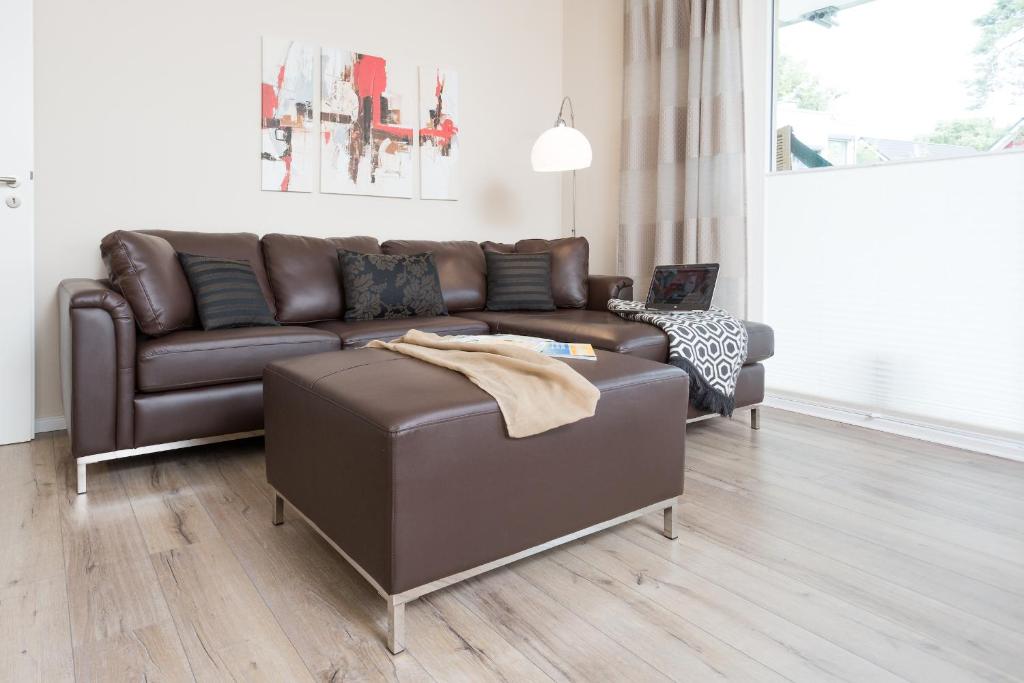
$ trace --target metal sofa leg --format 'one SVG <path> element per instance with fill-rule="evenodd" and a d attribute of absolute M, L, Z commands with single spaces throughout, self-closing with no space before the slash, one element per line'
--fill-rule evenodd
<path fill-rule="evenodd" d="M 678 538 L 674 531 L 674 513 L 677 506 L 673 505 L 663 509 L 663 535 L 670 540 L 674 540 Z"/>
<path fill-rule="evenodd" d="M 750 410 L 750 423 L 751 429 L 756 430 L 760 430 L 760 409 L 756 407 Z"/>
<path fill-rule="evenodd" d="M 279 494 L 275 493 L 274 498 L 274 509 L 272 521 L 273 525 L 282 525 L 284 521 L 284 500 Z"/>
<path fill-rule="evenodd" d="M 396 601 L 395 596 L 388 597 L 388 629 L 387 646 L 390 652 L 396 655 L 405 650 L 405 603 Z"/>
<path fill-rule="evenodd" d="M 87 489 L 87 476 L 86 472 L 87 464 L 80 461 L 76 461 L 77 467 L 76 484 L 77 482 L 77 494 L 85 494 Z"/>

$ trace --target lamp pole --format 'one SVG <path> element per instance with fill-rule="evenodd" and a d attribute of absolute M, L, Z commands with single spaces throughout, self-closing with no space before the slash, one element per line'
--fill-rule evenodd
<path fill-rule="evenodd" d="M 571 237 L 576 238 L 576 169 L 573 169 L 571 183 L 571 201 L 572 205 L 571 224 Z M 566 125 L 562 114 L 567 103 L 569 107 L 570 126 L 575 129 L 575 124 L 574 111 L 572 101 L 569 96 L 564 96 L 559 109 L 558 116 L 555 123 L 556 128 L 559 124 Z"/>

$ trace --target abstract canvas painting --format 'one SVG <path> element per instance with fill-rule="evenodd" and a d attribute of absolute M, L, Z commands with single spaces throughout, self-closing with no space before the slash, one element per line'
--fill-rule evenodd
<path fill-rule="evenodd" d="M 263 190 L 291 192 L 310 192 L 314 189 L 315 167 L 315 124 L 312 105 L 314 90 L 315 47 L 297 42 L 264 37 L 262 56 L 261 117 L 262 124 L 261 185 Z"/>
<path fill-rule="evenodd" d="M 325 47 L 321 53 L 321 192 L 412 198 L 413 187 L 413 145 L 416 89 L 413 70 L 393 66 L 391 61 L 380 57 Z"/>
<path fill-rule="evenodd" d="M 460 139 L 459 130 L 459 80 L 456 70 L 444 67 L 420 67 L 420 125 L 419 134 L 421 199 L 455 200 L 458 195 L 458 166 Z"/>

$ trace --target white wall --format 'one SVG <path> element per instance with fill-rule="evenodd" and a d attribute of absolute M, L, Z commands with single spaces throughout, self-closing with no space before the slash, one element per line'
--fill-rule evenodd
<path fill-rule="evenodd" d="M 766 376 L 770 392 L 934 425 L 1018 440 L 1024 437 L 1024 365 L 1021 361 L 1024 314 L 1024 152 L 968 158 L 772 174 L 766 181 L 766 319 L 776 330 L 776 352 Z"/>
<path fill-rule="evenodd" d="M 588 137 L 593 149 L 593 165 L 577 172 L 577 232 L 591 242 L 591 273 L 616 274 L 616 250 L 619 219 L 619 185 L 622 118 L 624 0 L 564 0 L 564 20 L 563 81 L 565 94 L 571 97 L 575 106 L 577 127 Z M 571 173 L 564 175 L 563 222 L 566 235 L 571 224 Z M 550 118 L 553 123 L 557 110 L 557 103 L 552 102 Z"/>
<path fill-rule="evenodd" d="M 543 0 L 504 2 L 460 0 L 365 2 L 318 0 L 284 4 L 270 0 L 179 0 L 175 2 L 35 0 L 36 152 L 37 417 L 60 415 L 56 287 L 61 278 L 104 275 L 98 248 L 101 237 L 112 229 L 156 227 L 213 231 L 291 232 L 315 235 L 369 234 L 384 238 L 511 240 L 526 237 L 554 237 L 562 234 L 560 178 L 531 171 L 528 151 L 539 132 L 552 123 L 562 92 L 562 2 Z M 343 47 L 417 64 L 446 63 L 459 69 L 462 88 L 463 199 L 455 203 L 317 194 L 285 194 L 259 191 L 260 36 L 266 34 Z M 595 244 L 596 264 L 608 259 L 606 245 Z M 584 107 L 584 121 L 595 114 Z"/>

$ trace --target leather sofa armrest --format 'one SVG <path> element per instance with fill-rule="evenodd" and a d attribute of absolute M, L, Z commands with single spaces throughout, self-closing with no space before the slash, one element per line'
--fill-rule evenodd
<path fill-rule="evenodd" d="M 134 447 L 134 429 L 133 401 L 135 389 L 136 324 L 133 312 L 126 300 L 105 281 L 89 279 L 68 279 L 61 282 L 58 288 L 58 302 L 60 314 L 60 357 L 62 392 L 66 424 L 69 433 L 72 455 L 77 457 Z"/>
<path fill-rule="evenodd" d="M 607 310 L 607 303 L 611 298 L 631 299 L 633 294 L 633 280 L 627 276 L 609 275 L 590 275 L 588 279 L 588 310 Z"/>

